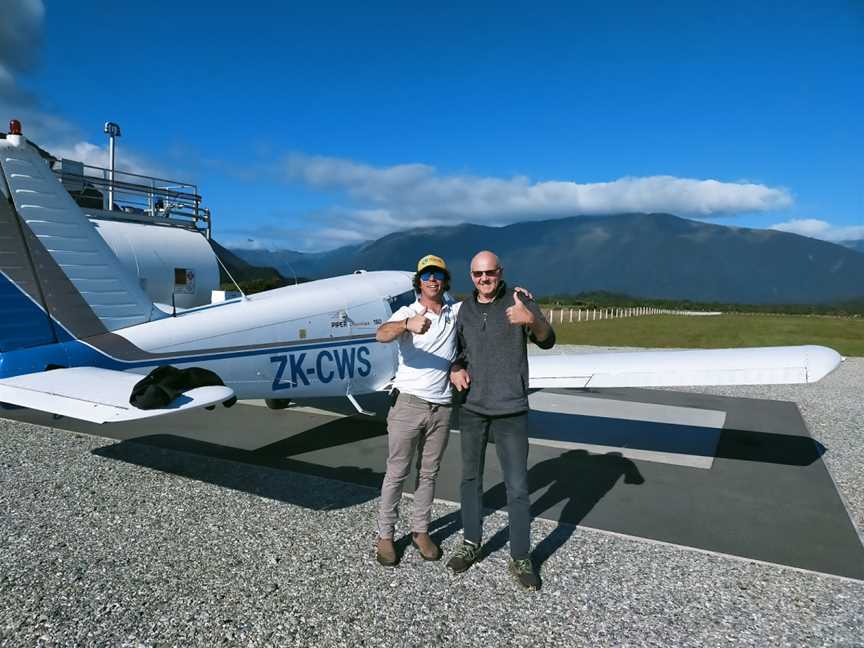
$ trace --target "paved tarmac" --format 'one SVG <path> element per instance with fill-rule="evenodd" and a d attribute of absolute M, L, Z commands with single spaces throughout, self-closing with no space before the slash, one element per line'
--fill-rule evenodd
<path fill-rule="evenodd" d="M 549 645 L 862 645 L 864 584 L 862 578 L 860 462 L 861 383 L 864 360 L 853 359 L 818 385 L 677 391 L 605 390 L 601 393 L 541 392 L 533 397 L 531 465 L 535 555 L 545 582 L 540 594 L 521 593 L 506 573 L 506 514 L 493 512 L 487 520 L 486 559 L 462 578 L 451 578 L 440 563 L 424 563 L 408 548 L 398 569 L 386 571 L 373 562 L 374 518 L 383 461 L 383 428 L 380 421 L 329 416 L 310 409 L 275 411 L 252 405 L 163 419 L 156 434 L 151 424 L 97 427 L 20 411 L 6 413 L 41 424 L 0 423 L 0 645 L 419 645 Z M 458 434 L 453 434 L 435 508 L 434 536 L 449 550 L 458 539 L 458 506 L 451 504 L 458 486 Z M 503 503 L 495 459 L 487 461 L 487 505 L 495 512 Z M 88 434 L 115 434 L 119 442 Z"/>
<path fill-rule="evenodd" d="M 611 389 L 598 391 L 544 390 L 531 396 L 529 477 L 533 516 L 565 524 L 536 548 L 535 559 L 542 563 L 565 542 L 577 525 L 864 580 L 864 548 L 821 458 L 825 449 L 811 438 L 794 403 L 634 389 Z M 383 417 L 337 416 L 323 410 L 301 406 L 271 412 L 258 402 L 210 412 L 200 410 L 161 420 L 156 435 L 151 421 L 100 426 L 29 411 L 9 414 L 21 420 L 183 452 L 287 469 L 379 488 L 384 472 L 387 448 L 386 427 Z M 444 459 L 437 498 L 458 505 L 460 469 L 458 418 Z M 493 445 L 487 451 L 484 503 L 489 510 L 506 510 L 506 496 Z M 102 456 L 136 462 L 137 452 L 125 443 L 100 450 Z M 462 528 L 457 514 L 436 522 L 435 536 L 439 541 Z M 489 552 L 506 546 L 506 533 L 486 539 Z M 386 403 L 369 399 L 366 406 L 386 413 Z M 201 480 L 193 464 L 184 475 Z M 413 492 L 413 474 L 405 492 Z"/>

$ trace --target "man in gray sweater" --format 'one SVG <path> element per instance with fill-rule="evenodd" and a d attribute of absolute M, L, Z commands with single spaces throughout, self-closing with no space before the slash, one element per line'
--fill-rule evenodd
<path fill-rule="evenodd" d="M 528 435 L 527 431 L 528 397 L 528 364 L 526 343 L 530 340 L 546 350 L 555 344 L 554 331 L 534 302 L 523 293 L 510 292 L 502 281 L 503 270 L 495 253 L 484 251 L 476 254 L 471 263 L 471 275 L 475 288 L 473 296 L 463 302 L 456 324 L 460 352 L 451 369 L 451 380 L 457 391 L 457 399 L 463 400 L 460 422 L 462 461 L 461 501 L 464 532 L 463 541 L 446 565 L 455 573 L 462 573 L 479 559 L 482 536 L 482 480 L 486 447 L 490 434 L 494 435 L 495 447 L 506 487 L 510 534 L 511 561 L 509 569 L 522 587 L 531 590 L 539 589 L 541 584 L 530 559 L 530 504 L 527 480 Z"/>

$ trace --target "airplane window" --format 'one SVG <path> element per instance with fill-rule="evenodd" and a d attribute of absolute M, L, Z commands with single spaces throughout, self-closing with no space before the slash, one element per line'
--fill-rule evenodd
<path fill-rule="evenodd" d="M 388 299 L 391 308 L 391 312 L 395 312 L 403 306 L 408 306 L 412 304 L 417 300 L 413 289 L 405 292 Z"/>

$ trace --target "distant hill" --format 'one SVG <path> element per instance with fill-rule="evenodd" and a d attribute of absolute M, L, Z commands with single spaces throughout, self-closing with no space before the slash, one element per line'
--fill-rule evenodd
<path fill-rule="evenodd" d="M 781 231 L 738 228 L 687 220 L 671 215 L 652 213 L 570 218 L 515 224 L 499 228 L 467 224 L 447 227 L 421 228 L 394 233 L 369 243 L 340 249 L 313 256 L 316 269 L 308 274 L 317 277 L 348 273 L 356 269 L 412 269 L 419 257 L 430 252 L 443 256 L 451 267 L 456 292 L 469 291 L 468 264 L 472 255 L 481 249 L 491 249 L 500 255 L 508 282 L 524 285 L 540 296 L 598 291 L 621 293 L 645 298 L 742 303 L 821 303 L 860 298 L 864 293 L 864 255 L 842 246 Z M 245 250 L 234 250 L 247 261 L 252 260 Z"/>
<path fill-rule="evenodd" d="M 247 262 L 256 266 L 276 268 L 283 276 L 293 280 L 294 275 L 318 278 L 333 276 L 332 267 L 341 266 L 344 259 L 352 259 L 358 250 L 368 243 L 340 247 L 334 250 L 317 253 L 306 253 L 290 250 L 233 249 L 233 252 Z"/>
<path fill-rule="evenodd" d="M 211 239 L 210 243 L 219 258 L 233 277 L 238 283 L 258 281 L 282 285 L 290 283 L 273 267 L 259 267 L 251 264 L 217 242 Z M 231 281 L 224 269 L 220 265 L 220 285 Z"/>
<path fill-rule="evenodd" d="M 839 245 L 845 246 L 858 252 L 864 253 L 864 239 L 860 239 L 856 240 L 852 240 L 840 241 Z"/>

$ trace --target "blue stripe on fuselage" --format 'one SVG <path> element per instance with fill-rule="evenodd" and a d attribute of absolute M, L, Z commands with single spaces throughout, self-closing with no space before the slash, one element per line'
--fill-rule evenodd
<path fill-rule="evenodd" d="M 76 340 L 26 349 L 22 349 L 0 354 L 0 378 L 7 377 L 44 370 L 50 364 L 69 367 L 78 366 L 91 366 L 110 369 L 123 370 L 153 367 L 170 364 L 186 364 L 265 355 L 269 356 L 277 354 L 367 344 L 375 342 L 375 337 L 364 337 L 355 339 L 345 340 L 334 339 L 333 341 L 304 344 L 286 343 L 282 346 L 242 349 L 235 351 L 218 352 L 190 351 L 188 355 L 181 356 L 161 357 L 137 361 L 125 361 L 114 358 L 80 340 Z"/>

